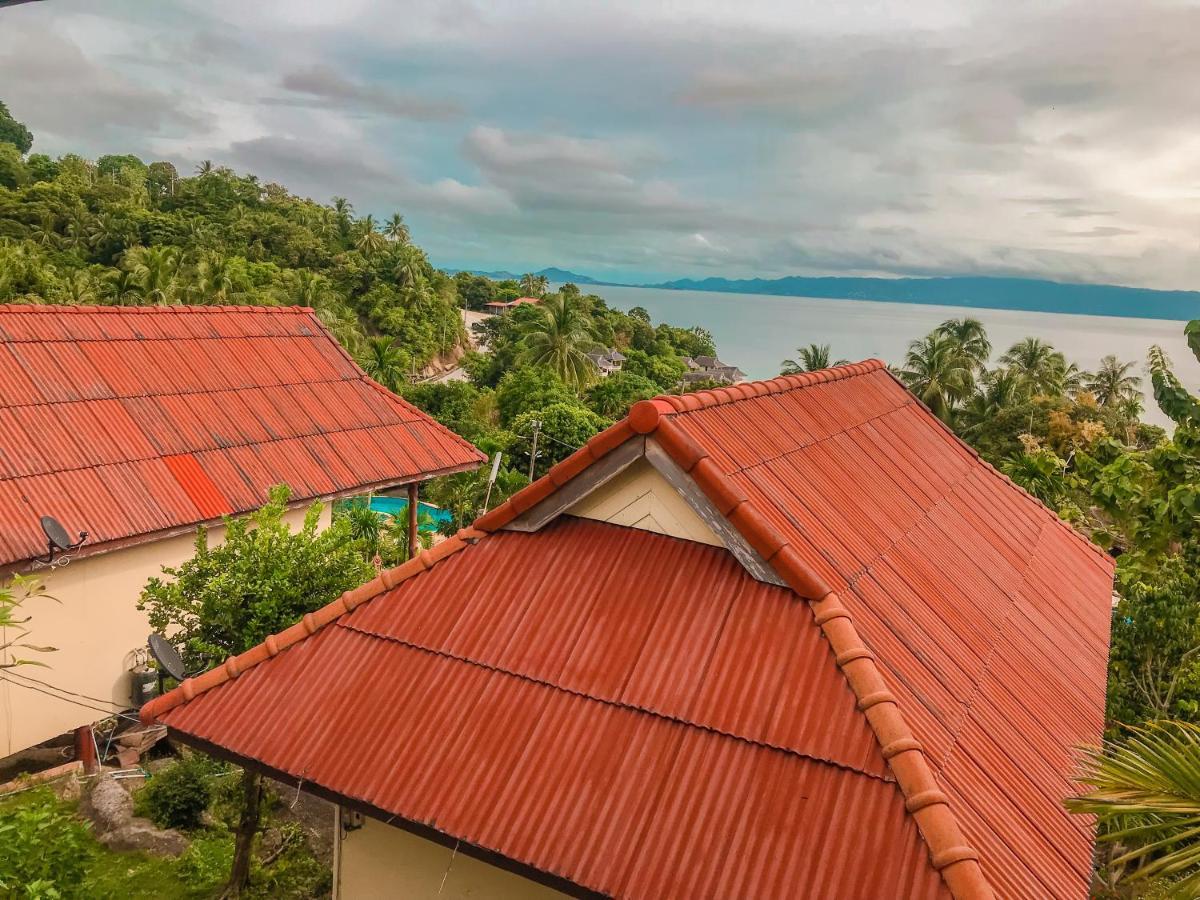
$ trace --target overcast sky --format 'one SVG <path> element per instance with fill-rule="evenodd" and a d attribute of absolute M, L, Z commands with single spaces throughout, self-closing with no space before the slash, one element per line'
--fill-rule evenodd
<path fill-rule="evenodd" d="M 1172 288 L 1200 288 L 1200 8 L 1151 0 L 1060 2 L 724 0 L 569 2 L 318 0 L 46 1 L 0 11 L 0 96 L 35 133 L 35 149 L 53 154 L 131 152 L 191 170 L 201 158 L 250 172 L 322 201 L 346 195 L 360 213 L 403 212 L 436 265 L 522 270 L 554 265 L 607 277 L 818 274 L 1016 274 Z"/>

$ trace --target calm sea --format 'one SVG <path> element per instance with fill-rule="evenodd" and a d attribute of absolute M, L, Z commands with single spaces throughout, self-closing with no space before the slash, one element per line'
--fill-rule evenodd
<path fill-rule="evenodd" d="M 1157 343 L 1167 351 L 1184 383 L 1200 393 L 1200 365 L 1189 351 L 1183 336 L 1184 322 L 1142 319 L 1010 311 L 851 300 L 840 300 L 606 286 L 591 288 L 616 308 L 645 307 L 653 319 L 680 326 L 701 325 L 713 333 L 722 361 L 738 365 L 754 379 L 777 376 L 782 359 L 795 356 L 795 347 L 811 343 L 830 344 L 833 358 L 856 361 L 875 356 L 895 365 L 901 362 L 908 344 L 948 318 L 972 316 L 985 323 L 997 356 L 1022 337 L 1036 336 L 1053 344 L 1081 367 L 1092 370 L 1106 354 L 1114 354 L 1123 361 L 1136 360 L 1148 398 L 1144 419 L 1159 425 L 1169 424 L 1148 395 L 1149 381 L 1144 370 L 1148 347 Z"/>

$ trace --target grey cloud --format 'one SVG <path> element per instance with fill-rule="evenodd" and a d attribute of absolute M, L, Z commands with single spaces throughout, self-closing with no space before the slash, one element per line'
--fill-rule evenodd
<path fill-rule="evenodd" d="M 355 154 L 347 154 L 344 146 L 335 141 L 324 142 L 319 140 L 277 136 L 267 136 L 233 143 L 229 149 L 229 161 L 238 167 L 254 172 L 265 181 L 277 181 L 286 185 L 294 192 L 325 202 L 334 194 L 342 194 L 353 199 L 378 194 L 394 194 L 404 179 L 385 159 L 359 149 Z"/>
<path fill-rule="evenodd" d="M 652 224 L 673 229 L 693 229 L 704 207 L 700 202 L 686 198 L 674 185 L 662 179 L 637 177 L 640 170 L 655 157 L 644 149 L 611 142 L 567 136 L 510 132 L 491 127 L 476 127 L 464 139 L 463 155 L 477 165 L 484 181 L 506 192 L 523 212 L 571 212 L 584 219 L 576 225 L 584 225 L 588 216 L 643 217 L 642 227 Z"/>
<path fill-rule="evenodd" d="M 151 137 L 188 133 L 206 127 L 209 117 L 184 97 L 150 87 L 88 57 L 74 40 L 39 24 L 9 26 L 5 28 L 0 31 L 0 76 L 4 97 L 15 115 L 25 121 L 36 134 L 48 139 L 37 142 L 35 147 L 57 151 L 109 152 L 116 147 L 147 153 Z"/>
<path fill-rule="evenodd" d="M 458 103 L 440 100 L 428 100 L 351 80 L 329 66 L 316 65 L 286 73 L 281 80 L 281 86 L 290 93 L 303 95 L 309 103 L 340 108 L 350 107 L 387 116 L 424 121 L 444 121 L 460 117 L 464 112 Z"/>

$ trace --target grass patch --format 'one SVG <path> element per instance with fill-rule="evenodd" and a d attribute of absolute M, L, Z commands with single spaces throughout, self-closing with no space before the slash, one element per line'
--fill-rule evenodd
<path fill-rule="evenodd" d="M 237 778 L 224 778 L 212 791 L 216 824 L 186 832 L 191 844 L 179 858 L 162 858 L 142 852 L 120 852 L 106 849 L 77 814 L 77 804 L 60 800 L 49 787 L 37 787 L 0 801 L 0 900 L 38 900 L 110 897 L 130 900 L 207 900 L 219 894 L 230 874 L 235 837 L 226 823 L 230 810 L 222 808 L 223 794 L 230 792 L 223 782 L 235 782 Z M 256 853 L 248 898 L 309 898 L 327 895 L 332 882 L 329 869 L 312 857 L 297 825 L 272 822 L 268 814 L 268 825 L 275 825 L 278 839 L 269 854 Z M 258 859 L 267 854 L 272 864 L 264 869 Z"/>

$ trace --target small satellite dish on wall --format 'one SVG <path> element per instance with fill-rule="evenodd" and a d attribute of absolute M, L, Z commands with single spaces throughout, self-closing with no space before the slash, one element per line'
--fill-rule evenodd
<path fill-rule="evenodd" d="M 89 534 L 85 531 L 79 532 L 77 540 L 73 541 L 64 527 L 58 520 L 51 516 L 42 516 L 39 521 L 47 541 L 48 556 L 40 562 L 53 565 L 56 554 L 70 552 L 81 546 L 86 540 Z"/>
<path fill-rule="evenodd" d="M 151 654 L 158 664 L 160 671 L 168 674 L 177 681 L 182 682 L 187 676 L 183 661 L 180 655 L 173 645 L 162 635 L 157 633 L 151 633 L 148 638 L 148 645 Z"/>

